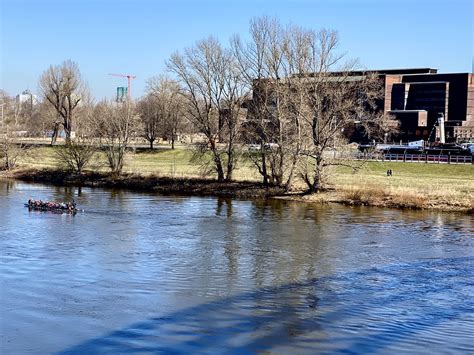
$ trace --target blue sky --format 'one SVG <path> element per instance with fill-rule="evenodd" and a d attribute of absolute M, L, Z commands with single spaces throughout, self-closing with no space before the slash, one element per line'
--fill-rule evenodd
<path fill-rule="evenodd" d="M 165 60 L 174 52 L 212 34 L 226 44 L 231 35 L 237 33 L 243 37 L 247 36 L 249 20 L 253 17 L 265 15 L 279 18 L 283 24 L 291 23 L 315 29 L 323 27 L 338 30 L 341 42 L 340 48 L 351 58 L 359 58 L 362 65 L 371 69 L 413 67 L 434 67 L 443 72 L 470 72 L 473 58 L 473 6 L 471 0 L 312 0 L 243 0 L 237 1 L 195 0 L 0 0 L 1 78 L 0 87 L 13 96 L 27 88 L 36 93 L 38 77 L 51 64 L 58 64 L 67 58 L 76 61 L 95 98 L 114 97 L 116 86 L 125 86 L 127 80 L 106 75 L 110 73 L 129 73 L 137 76 L 132 85 L 132 93 L 135 98 L 143 95 L 147 79 L 165 71 Z"/>

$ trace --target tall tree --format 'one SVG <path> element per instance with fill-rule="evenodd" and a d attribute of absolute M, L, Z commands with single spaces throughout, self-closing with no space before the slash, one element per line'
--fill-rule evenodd
<path fill-rule="evenodd" d="M 92 114 L 91 124 L 93 125 L 95 131 L 94 136 L 99 138 L 100 144 L 105 152 L 109 167 L 113 173 L 120 173 L 123 167 L 127 150 L 131 141 L 137 134 L 139 117 L 132 102 L 128 101 L 125 103 L 115 103 L 104 100 L 97 104 Z"/>
<path fill-rule="evenodd" d="M 295 167 L 295 158 L 297 154 L 298 141 L 294 136 L 298 130 L 295 124 L 297 124 L 289 100 L 293 97 L 288 89 L 291 77 L 291 71 L 285 49 L 286 39 L 289 32 L 277 20 L 266 17 L 252 19 L 250 26 L 250 40 L 244 43 L 238 36 L 234 36 L 231 41 L 233 51 L 240 69 L 248 87 L 253 92 L 252 99 L 248 104 L 249 114 L 244 129 L 244 136 L 249 143 L 256 143 L 260 145 L 259 153 L 250 153 L 249 157 L 253 162 L 262 176 L 264 184 L 290 185 Z"/>
<path fill-rule="evenodd" d="M 182 87 L 182 94 L 184 99 L 186 116 L 206 138 L 206 142 L 200 148 L 202 153 L 211 152 L 213 169 L 217 174 L 218 181 L 231 180 L 236 165 L 235 136 L 239 129 L 237 119 L 240 109 L 235 103 L 241 92 L 239 84 L 240 77 L 235 70 L 235 64 L 230 51 L 224 49 L 214 37 L 199 41 L 192 47 L 185 49 L 183 53 L 174 53 L 168 61 L 168 67 L 177 77 Z"/>
<path fill-rule="evenodd" d="M 150 150 L 154 148 L 154 142 L 159 138 L 163 131 L 163 124 L 162 115 L 160 111 L 161 108 L 157 98 L 150 94 L 148 94 L 140 100 L 137 105 L 137 110 L 140 118 L 142 129 L 142 134 L 143 138 L 147 140 L 150 146 Z"/>
<path fill-rule="evenodd" d="M 343 164 L 357 168 L 355 164 L 339 160 L 329 159 L 327 152 L 329 148 L 340 148 L 346 143 L 343 133 L 357 121 L 371 131 L 387 131 L 376 128 L 385 125 L 387 119 L 377 111 L 377 101 L 381 94 L 381 83 L 376 76 L 370 73 L 358 76 L 351 75 L 353 70 L 358 69 L 356 61 L 345 62 L 345 57 L 338 50 L 338 37 L 336 32 L 324 29 L 318 31 L 292 26 L 283 27 L 277 20 L 261 17 L 250 21 L 250 41 L 244 42 L 236 36 L 232 39 L 233 51 L 247 84 L 253 91 L 253 98 L 248 104 L 250 112 L 245 127 L 245 136 L 260 144 L 260 154 L 248 154 L 262 175 L 264 184 L 268 182 L 290 187 L 297 171 L 312 191 L 318 191 L 322 186 L 329 166 Z"/>
<path fill-rule="evenodd" d="M 1 104 L 0 111 L 0 127 L 7 125 L 14 125 L 17 118 L 18 105 L 14 97 L 10 96 L 6 91 L 0 89 L 0 106 Z"/>
<path fill-rule="evenodd" d="M 336 149 L 340 152 L 347 141 L 344 131 L 358 122 L 364 125 L 369 129 L 385 124 L 386 119 L 377 109 L 377 101 L 382 94 L 382 85 L 377 76 L 369 72 L 356 76 L 352 72 L 358 68 L 357 61 L 345 61 L 345 56 L 339 53 L 337 32 L 324 29 L 318 31 L 301 29 L 294 29 L 293 33 L 285 46 L 288 52 L 287 57 L 293 64 L 291 85 L 292 97 L 299 100 L 299 104 L 293 106 L 301 123 L 301 144 L 302 168 L 300 172 L 301 176 L 306 183 L 309 191 L 316 192 L 323 188 L 331 166 L 344 165 L 356 170 L 361 166 L 359 162 L 339 158 L 335 159 L 333 154 L 328 154 L 328 149 Z"/>
<path fill-rule="evenodd" d="M 69 144 L 71 139 L 71 134 L 73 126 L 74 114 L 85 93 L 85 85 L 82 79 L 78 65 L 74 62 L 70 60 L 66 60 L 62 64 L 49 67 L 42 75 L 39 82 L 40 88 L 44 97 L 55 109 L 57 116 L 57 123 L 61 124 L 64 130 L 66 138 L 66 143 Z"/>
<path fill-rule="evenodd" d="M 154 104 L 154 109 L 157 115 L 155 120 L 159 122 L 160 134 L 171 142 L 172 149 L 175 149 L 175 142 L 177 138 L 178 132 L 183 126 L 182 118 L 183 114 L 183 97 L 181 94 L 181 90 L 178 82 L 165 75 L 159 75 L 161 76 L 151 78 L 148 82 L 148 96 Z"/>

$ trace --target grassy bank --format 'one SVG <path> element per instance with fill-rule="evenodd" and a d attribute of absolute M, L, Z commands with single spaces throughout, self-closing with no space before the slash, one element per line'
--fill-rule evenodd
<path fill-rule="evenodd" d="M 260 183 L 245 181 L 219 182 L 213 179 L 167 177 L 152 175 L 145 175 L 127 173 L 123 173 L 119 175 L 103 172 L 86 172 L 80 175 L 53 169 L 30 169 L 18 169 L 10 173 L 9 177 L 26 181 L 34 182 L 49 183 L 61 185 L 114 188 L 123 188 L 132 190 L 153 191 L 163 194 L 210 196 L 247 198 L 265 198 L 277 196 L 282 196 L 284 192 L 283 188 L 273 187 L 263 187 Z"/>
<path fill-rule="evenodd" d="M 259 183 L 260 177 L 248 162 L 243 162 L 234 174 L 235 182 L 228 184 L 218 184 L 212 180 L 213 176 L 203 172 L 197 164 L 190 162 L 192 152 L 182 147 L 173 151 L 169 149 L 158 149 L 152 152 L 146 150 L 137 152 L 128 156 L 124 169 L 124 174 L 118 177 L 112 177 L 104 166 L 96 165 L 94 171 L 81 177 L 73 176 L 57 171 L 54 150 L 47 146 L 30 150 L 20 163 L 22 167 L 14 173 L 14 177 L 39 181 L 53 181 L 57 183 L 72 183 L 90 186 L 111 186 L 144 189 L 175 193 L 252 197 L 272 196 L 316 202 L 336 202 L 357 205 L 367 205 L 406 208 L 434 209 L 448 211 L 472 211 L 474 207 L 474 165 L 459 165 L 408 163 L 368 162 L 356 175 L 350 169 L 342 168 L 334 169 L 329 191 L 315 195 L 307 196 L 296 193 L 284 195 L 279 189 L 266 189 Z M 386 169 L 392 169 L 393 177 L 386 177 Z"/>
<path fill-rule="evenodd" d="M 334 186 L 344 200 L 351 201 L 355 203 L 375 205 L 389 205 L 397 207 L 420 208 L 448 210 L 468 210 L 474 208 L 474 165 L 466 165 L 427 164 L 419 163 L 399 163 L 369 162 L 358 174 L 352 174 L 347 170 L 342 169 L 335 175 Z M 390 168 L 393 172 L 393 177 L 387 177 L 385 171 Z"/>

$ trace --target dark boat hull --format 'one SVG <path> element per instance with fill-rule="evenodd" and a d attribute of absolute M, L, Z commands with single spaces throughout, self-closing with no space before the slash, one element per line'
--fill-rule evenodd
<path fill-rule="evenodd" d="M 27 207 L 29 211 L 36 211 L 49 212 L 61 214 L 67 213 L 65 214 L 76 214 L 78 210 L 75 208 L 70 208 L 54 207 L 42 206 L 38 206 L 27 204 L 25 204 L 25 207 Z"/>

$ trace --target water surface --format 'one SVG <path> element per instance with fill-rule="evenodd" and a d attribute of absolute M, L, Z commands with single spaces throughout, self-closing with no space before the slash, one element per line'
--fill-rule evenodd
<path fill-rule="evenodd" d="M 8 354 L 35 353 L 105 353 L 218 352 L 237 353 L 258 351 L 276 353 L 353 352 L 376 353 L 466 353 L 474 351 L 474 223 L 472 216 L 465 215 L 336 206 L 321 206 L 279 201 L 248 201 L 212 198 L 166 197 L 159 195 L 100 189 L 59 187 L 0 180 L 0 281 L 0 352 Z M 74 198 L 83 211 L 74 216 L 30 211 L 22 205 L 29 198 L 63 200 Z"/>

